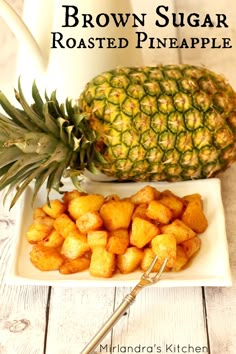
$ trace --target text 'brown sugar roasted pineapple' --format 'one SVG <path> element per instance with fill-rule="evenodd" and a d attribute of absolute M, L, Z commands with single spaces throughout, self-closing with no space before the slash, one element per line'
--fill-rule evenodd
<path fill-rule="evenodd" d="M 18 187 L 12 206 L 30 181 L 35 180 L 35 195 L 43 183 L 47 180 L 47 189 L 60 189 L 62 176 L 69 175 L 76 185 L 78 175 L 87 169 L 93 172 L 99 171 L 120 180 L 172 181 L 205 178 L 210 177 L 227 168 L 236 158 L 236 93 L 223 77 L 212 72 L 205 68 L 188 65 L 167 65 L 163 66 L 131 68 L 126 67 L 104 72 L 90 81 L 75 102 L 68 100 L 62 105 L 58 103 L 55 92 L 49 97 L 41 98 L 35 84 L 33 84 L 32 94 L 34 101 L 31 106 L 26 102 L 20 85 L 16 97 L 23 109 L 13 107 L 4 95 L 0 93 L 0 103 L 9 117 L 0 114 L 0 189 Z"/>

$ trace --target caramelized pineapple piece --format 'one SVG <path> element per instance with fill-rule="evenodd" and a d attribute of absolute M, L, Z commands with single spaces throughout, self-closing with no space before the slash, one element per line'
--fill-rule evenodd
<path fill-rule="evenodd" d="M 92 230 L 87 233 L 87 240 L 88 244 L 92 250 L 93 249 L 96 247 L 100 247 L 100 246 L 104 248 L 106 247 L 108 238 L 108 232 L 105 230 L 98 230 L 92 231 Z"/>
<path fill-rule="evenodd" d="M 183 242 L 181 245 L 183 248 L 188 259 L 189 259 L 200 249 L 201 245 L 201 239 L 197 236 L 195 237 L 190 239 Z"/>
<path fill-rule="evenodd" d="M 140 249 L 136 247 L 132 246 L 133 247 L 128 247 L 125 253 L 117 256 L 117 266 L 121 273 L 126 274 L 132 272 L 138 268 L 141 263 L 143 256 L 143 250 Z"/>
<path fill-rule="evenodd" d="M 174 218 L 179 218 L 181 215 L 183 211 L 184 205 L 184 203 L 182 199 L 178 197 L 170 191 L 168 190 L 166 190 L 161 193 L 159 200 L 159 201 L 166 206 L 172 211 L 173 217 Z"/>
<path fill-rule="evenodd" d="M 156 255 L 152 249 L 152 248 L 147 247 L 149 248 L 145 248 L 144 251 L 143 258 L 141 264 L 141 269 L 144 271 L 146 271 L 149 267 L 154 259 Z M 158 258 L 152 270 L 152 272 L 158 272 L 158 271 L 162 265 L 162 261 L 159 259 Z M 166 266 L 164 269 L 165 272 L 169 271 L 169 268 Z"/>
<path fill-rule="evenodd" d="M 168 259 L 166 266 L 167 264 L 167 267 L 172 268 L 175 262 L 176 258 L 176 248 L 177 248 L 175 236 L 173 234 L 169 234 L 165 233 L 167 234 L 160 234 L 153 238 L 151 242 L 151 247 L 153 251 L 157 256 L 158 254 L 158 261 L 163 262 L 167 257 Z"/>
<path fill-rule="evenodd" d="M 179 271 L 187 264 L 188 260 L 188 258 L 186 254 L 182 245 L 177 245 L 176 254 L 176 259 L 172 268 L 172 271 Z"/>
<path fill-rule="evenodd" d="M 197 233 L 203 233 L 206 229 L 208 225 L 208 222 L 205 215 L 204 214 L 201 206 L 200 206 L 198 201 L 190 201 L 182 215 L 181 220 L 188 226 Z"/>
<path fill-rule="evenodd" d="M 89 231 L 94 230 L 98 230 L 103 225 L 103 221 L 100 215 L 97 211 L 90 211 L 82 215 L 76 220 L 76 224 L 78 228 L 82 233 L 86 233 Z"/>
<path fill-rule="evenodd" d="M 65 212 L 66 208 L 66 207 L 60 200 L 56 199 L 50 201 L 50 204 L 45 204 L 42 208 L 45 213 L 51 217 L 55 219 L 56 218 L 61 214 Z"/>
<path fill-rule="evenodd" d="M 77 230 L 70 233 L 65 239 L 62 245 L 61 252 L 62 255 L 69 259 L 74 259 L 78 257 L 83 256 L 86 252 L 90 250 L 90 247 L 87 241 L 87 240 L 86 236 L 82 234 Z"/>
<path fill-rule="evenodd" d="M 139 204 L 148 203 L 155 199 L 158 199 L 160 195 L 160 192 L 153 187 L 148 185 L 138 191 L 133 195 L 130 198 L 131 202 L 135 204 Z"/>
<path fill-rule="evenodd" d="M 39 217 L 35 218 L 34 223 L 35 224 L 44 224 L 50 227 L 53 227 L 55 219 L 53 219 L 53 218 L 46 215 L 45 217 Z"/>
<path fill-rule="evenodd" d="M 164 233 L 169 233 L 174 235 L 176 239 L 177 244 L 181 243 L 196 236 L 196 233 L 182 221 L 178 219 L 176 219 L 170 224 L 161 226 L 161 232 Z"/>
<path fill-rule="evenodd" d="M 68 209 L 69 213 L 72 218 L 72 219 L 76 220 L 81 216 L 86 213 L 90 211 L 98 211 L 101 207 L 104 201 L 104 196 L 103 196 L 99 194 L 90 194 L 88 195 L 83 195 L 73 199 L 69 201 L 68 205 Z"/>
<path fill-rule="evenodd" d="M 49 226 L 45 224 L 36 223 L 34 223 L 30 225 L 26 233 L 26 237 L 29 243 L 36 243 L 43 240 L 45 238 L 46 238 L 51 231 L 52 230 L 52 226 Z"/>
<path fill-rule="evenodd" d="M 39 208 L 35 208 L 33 211 L 33 218 L 34 220 L 39 218 L 43 218 L 47 216 L 47 215 L 42 208 L 38 207 Z"/>
<path fill-rule="evenodd" d="M 63 243 L 64 241 L 64 237 L 60 234 L 54 229 L 41 241 L 40 240 L 40 244 L 46 247 L 51 247 L 56 248 L 60 247 Z"/>
<path fill-rule="evenodd" d="M 154 220 L 162 224 L 167 224 L 171 221 L 172 217 L 172 211 L 167 206 L 156 200 L 150 202 L 147 208 L 146 214 L 149 218 Z"/>
<path fill-rule="evenodd" d="M 160 231 L 158 227 L 149 221 L 139 217 L 135 217 L 133 220 L 131 228 L 130 240 L 130 244 L 139 248 L 143 248 L 146 245 L 151 241 L 153 237 L 160 233 Z"/>
<path fill-rule="evenodd" d="M 119 201 L 120 199 L 120 197 L 116 194 L 110 194 L 106 196 L 104 202 L 115 201 Z"/>
<path fill-rule="evenodd" d="M 107 230 L 110 231 L 116 230 L 122 228 L 128 228 L 130 224 L 132 215 L 134 208 L 134 204 L 129 201 L 125 200 L 121 200 L 119 201 L 110 201 L 104 204 L 103 205 L 100 210 L 100 214 L 103 220 L 104 225 Z"/>
<path fill-rule="evenodd" d="M 199 193 L 195 193 L 193 194 L 187 195 L 183 197 L 182 198 L 182 199 L 186 205 L 187 206 L 189 202 L 193 202 L 193 201 L 199 204 L 200 207 L 203 208 L 203 203 L 201 195 Z"/>
<path fill-rule="evenodd" d="M 111 231 L 109 234 L 109 238 L 108 240 L 106 249 L 111 253 L 116 254 L 124 254 L 129 244 L 129 237 L 128 230 L 126 229 L 119 229 L 117 230 Z"/>
<path fill-rule="evenodd" d="M 67 214 L 61 214 L 60 216 L 56 218 L 53 225 L 56 230 L 57 231 L 65 238 L 72 232 L 73 232 L 79 229 L 77 227 L 76 225 Z"/>
<path fill-rule="evenodd" d="M 82 192 L 79 191 L 75 189 L 75 190 L 70 191 L 66 192 L 63 195 L 63 199 L 62 197 L 64 205 L 68 206 L 68 205 L 71 200 L 81 196 L 86 195 L 86 193 Z"/>
<path fill-rule="evenodd" d="M 91 258 L 90 266 L 89 270 L 91 275 L 98 277 L 107 278 L 113 277 L 112 276 L 116 268 L 115 261 L 115 255 L 111 253 L 110 253 L 103 247 L 95 247 L 93 250 Z"/>
<path fill-rule="evenodd" d="M 47 271 L 58 270 L 62 264 L 63 262 L 63 258 L 60 254 L 55 248 L 51 248 L 45 247 L 42 245 L 37 244 L 35 245 L 34 245 L 30 253 L 30 259 L 34 266 L 41 270 L 42 271 Z"/>
<path fill-rule="evenodd" d="M 148 205 L 147 203 L 141 203 L 143 204 L 139 204 L 135 207 L 132 217 L 132 221 L 135 217 L 139 217 L 145 219 L 149 219 L 147 215 L 147 211 Z"/>
<path fill-rule="evenodd" d="M 85 256 L 74 259 L 65 259 L 62 264 L 59 268 L 59 272 L 62 274 L 72 274 L 80 272 L 89 268 L 90 264 L 90 259 L 86 257 L 83 257 Z"/>

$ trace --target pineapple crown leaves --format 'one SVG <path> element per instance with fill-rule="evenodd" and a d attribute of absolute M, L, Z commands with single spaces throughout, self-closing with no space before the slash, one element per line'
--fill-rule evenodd
<path fill-rule="evenodd" d="M 32 88 L 33 105 L 29 105 L 26 100 L 22 91 L 21 84 L 19 78 L 18 85 L 18 91 L 15 90 L 15 96 L 21 107 L 17 108 L 11 104 L 2 92 L 0 92 L 0 104 L 8 116 L 6 116 L 0 113 L 0 191 L 9 187 L 5 197 L 10 194 L 13 189 L 17 190 L 10 204 L 10 208 L 14 205 L 22 193 L 31 181 L 35 180 L 33 198 L 33 203 L 38 191 L 42 185 L 46 182 L 47 194 L 49 201 L 49 194 L 52 188 L 59 191 L 62 186 L 61 179 L 64 176 L 70 176 L 74 184 L 79 187 L 77 176 L 86 168 L 92 169 L 93 164 L 92 159 L 96 158 L 97 154 L 94 148 L 94 143 L 96 139 L 96 134 L 89 128 L 87 116 L 79 111 L 78 105 L 72 103 L 70 99 L 66 100 L 65 104 L 59 104 L 56 95 L 56 90 L 49 96 L 45 92 L 45 101 L 42 98 L 34 81 Z"/>

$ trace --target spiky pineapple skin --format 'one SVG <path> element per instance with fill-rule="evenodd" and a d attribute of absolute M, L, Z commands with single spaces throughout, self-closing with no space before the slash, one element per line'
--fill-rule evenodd
<path fill-rule="evenodd" d="M 80 110 L 88 115 L 90 127 L 96 131 L 97 137 L 96 148 L 104 158 L 106 162 L 97 164 L 97 168 L 103 173 L 121 180 L 133 180 L 172 181 L 205 178 L 214 176 L 219 172 L 227 168 L 236 158 L 236 95 L 233 89 L 222 77 L 202 67 L 187 65 L 165 65 L 167 66 L 119 68 L 100 74 L 89 82 L 80 96 L 79 101 Z"/>

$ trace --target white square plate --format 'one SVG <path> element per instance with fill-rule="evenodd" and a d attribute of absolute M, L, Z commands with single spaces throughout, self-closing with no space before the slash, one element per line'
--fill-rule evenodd
<path fill-rule="evenodd" d="M 100 193 L 106 195 L 113 193 L 118 194 L 122 197 L 128 196 L 134 193 L 142 187 L 147 184 L 155 186 L 159 190 L 169 189 L 179 196 L 182 196 L 193 193 L 201 193 L 204 204 L 204 211 L 209 223 L 207 230 L 201 235 L 202 245 L 200 251 L 187 268 L 179 272 L 173 272 L 163 273 L 162 277 L 156 286 L 166 287 L 193 286 L 232 286 L 228 254 L 228 249 L 225 225 L 224 213 L 221 195 L 220 179 L 211 179 L 171 183 L 126 183 L 85 181 L 84 186 L 85 190 L 90 193 Z M 42 272 L 35 268 L 31 263 L 29 258 L 29 254 L 31 247 L 28 243 L 25 236 L 27 228 L 32 221 L 32 211 L 31 204 L 32 188 L 29 187 L 17 207 L 19 209 L 16 213 L 17 217 L 16 239 L 15 250 L 8 276 L 8 283 L 21 284 L 43 285 L 76 287 L 127 286 L 132 286 L 138 282 L 142 271 L 137 271 L 127 275 L 115 274 L 112 278 L 106 279 L 101 279 L 93 277 L 86 271 L 69 275 L 62 275 L 58 271 Z M 46 200 L 46 190 L 42 188 L 37 197 L 35 206 L 42 206 Z M 65 184 L 64 190 L 72 190 L 73 186 L 69 184 Z M 59 195 L 51 192 L 51 199 Z"/>

